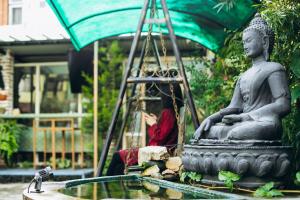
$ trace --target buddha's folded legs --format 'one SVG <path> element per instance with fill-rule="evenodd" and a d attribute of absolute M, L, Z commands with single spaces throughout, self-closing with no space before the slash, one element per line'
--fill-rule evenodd
<path fill-rule="evenodd" d="M 274 122 L 262 121 L 264 122 L 252 121 L 248 121 L 244 122 L 236 123 L 232 125 L 226 125 L 222 123 L 219 123 L 211 127 L 208 133 L 207 134 L 206 138 L 211 139 L 220 139 L 243 140 L 273 140 L 280 139 L 281 126 L 280 126 Z"/>

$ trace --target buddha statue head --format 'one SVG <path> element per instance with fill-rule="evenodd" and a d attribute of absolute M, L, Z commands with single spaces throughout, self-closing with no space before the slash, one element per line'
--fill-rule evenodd
<path fill-rule="evenodd" d="M 247 56 L 251 58 L 255 58 L 261 55 L 263 55 L 265 59 L 265 60 L 269 60 L 269 56 L 271 53 L 273 49 L 275 36 L 274 33 L 265 20 L 261 18 L 260 14 L 257 13 L 253 19 L 251 21 L 249 25 L 243 32 L 243 39 L 244 49 Z"/>

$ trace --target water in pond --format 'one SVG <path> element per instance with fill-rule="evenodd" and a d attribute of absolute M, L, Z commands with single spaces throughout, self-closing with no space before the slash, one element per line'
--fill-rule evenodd
<path fill-rule="evenodd" d="M 109 181 L 93 183 L 89 183 L 63 189 L 58 191 L 62 193 L 71 196 L 79 198 L 88 199 L 94 199 L 92 200 L 99 199 L 209 199 L 206 195 L 193 194 L 185 193 L 181 191 L 169 188 L 160 187 L 157 185 L 150 183 L 146 181 L 134 180 L 119 180 L 115 181 Z"/>

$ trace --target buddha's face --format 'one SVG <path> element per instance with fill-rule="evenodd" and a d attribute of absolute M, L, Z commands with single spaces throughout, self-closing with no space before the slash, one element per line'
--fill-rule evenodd
<path fill-rule="evenodd" d="M 264 47 L 263 42 L 262 36 L 256 31 L 254 30 L 249 30 L 243 33 L 243 43 L 245 54 L 250 58 L 255 58 L 263 54 Z"/>

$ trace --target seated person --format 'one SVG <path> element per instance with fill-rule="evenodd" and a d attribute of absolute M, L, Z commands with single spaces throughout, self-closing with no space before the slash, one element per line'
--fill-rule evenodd
<path fill-rule="evenodd" d="M 162 105 L 162 109 L 159 119 L 153 114 L 145 114 L 145 121 L 149 127 L 147 132 L 150 139 L 147 145 L 150 146 L 162 146 L 173 147 L 177 145 L 178 131 L 175 109 L 173 103 L 172 95 L 169 84 L 162 84 L 160 87 L 161 101 Z M 121 150 L 113 154 L 112 160 L 108 168 L 107 172 L 107 176 L 124 174 L 125 164 L 128 166 L 135 165 L 138 163 L 138 148 L 131 149 Z M 177 108 L 178 113 L 183 104 L 181 89 L 179 84 L 173 84 Z"/>
<path fill-rule="evenodd" d="M 281 138 L 282 129 L 281 118 L 288 114 L 291 106 L 290 95 L 285 70 L 283 66 L 278 63 L 269 61 L 269 54 L 271 53 L 274 43 L 274 35 L 272 31 L 265 21 L 257 14 L 248 27 L 243 31 L 243 43 L 246 55 L 252 60 L 252 66 L 245 72 L 241 75 L 236 84 L 231 102 L 228 107 L 210 116 L 204 120 L 194 134 L 195 139 L 205 138 L 210 139 L 255 140 L 277 140 Z"/>

